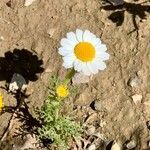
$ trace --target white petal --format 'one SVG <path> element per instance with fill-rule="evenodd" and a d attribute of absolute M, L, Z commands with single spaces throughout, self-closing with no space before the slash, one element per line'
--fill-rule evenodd
<path fill-rule="evenodd" d="M 71 44 L 72 43 L 74 45 L 78 43 L 75 33 L 71 32 L 69 32 L 68 34 L 67 32 L 67 37 Z"/>
<path fill-rule="evenodd" d="M 93 38 L 96 38 L 96 36 L 88 30 L 85 30 L 84 34 L 83 35 L 83 41 L 84 41 L 91 42 L 89 41 Z"/>
<path fill-rule="evenodd" d="M 60 42 L 61 46 L 73 46 L 73 44 L 66 38 L 62 38 Z"/>
<path fill-rule="evenodd" d="M 91 62 L 89 63 L 87 63 L 87 65 L 90 71 L 94 74 L 98 73 L 98 71 L 97 67 L 94 66 L 94 68 Z"/>
<path fill-rule="evenodd" d="M 74 65 L 74 69 L 79 72 L 82 70 L 82 62 L 78 61 L 80 60 L 75 60 Z"/>
<path fill-rule="evenodd" d="M 102 61 L 107 60 L 109 59 L 110 55 L 108 53 L 104 52 L 97 52 L 96 56 L 97 55 L 96 57 Z"/>
<path fill-rule="evenodd" d="M 64 61 L 63 66 L 66 68 L 72 68 L 73 67 L 74 59 L 72 55 L 68 55 L 64 57 L 63 58 Z"/>
<path fill-rule="evenodd" d="M 104 70 L 106 68 L 106 64 L 103 62 L 99 62 L 97 65 L 99 70 Z"/>
<path fill-rule="evenodd" d="M 95 45 L 101 44 L 101 40 L 98 38 L 92 38 L 90 41 L 91 44 L 95 47 L 97 46 Z"/>
<path fill-rule="evenodd" d="M 67 47 L 61 47 L 58 49 L 58 53 L 63 56 L 65 56 L 73 52 L 72 51 L 71 49 L 73 48 L 69 47 L 71 48 Z"/>
<path fill-rule="evenodd" d="M 91 66 L 93 69 L 98 71 L 98 65 L 99 61 L 97 60 L 95 60 L 91 62 Z"/>
<path fill-rule="evenodd" d="M 104 70 L 106 68 L 106 64 L 104 62 L 97 59 L 93 61 L 91 65 L 92 65 L 93 69 L 94 67 L 96 71 L 96 69 L 99 70 Z"/>
<path fill-rule="evenodd" d="M 88 76 L 92 74 L 88 67 L 86 63 L 82 63 L 82 69 L 81 73 L 83 73 L 83 74 Z"/>
<path fill-rule="evenodd" d="M 96 46 L 96 48 L 98 51 L 102 51 L 103 52 L 107 50 L 107 48 L 105 44 L 99 44 L 99 42 Z"/>
<path fill-rule="evenodd" d="M 63 63 L 63 67 L 67 68 L 65 69 L 72 68 L 73 67 L 72 63 L 68 61 L 69 62 L 65 62 Z"/>
<path fill-rule="evenodd" d="M 79 29 L 76 30 L 76 35 L 77 39 L 79 42 L 83 41 L 83 31 Z"/>

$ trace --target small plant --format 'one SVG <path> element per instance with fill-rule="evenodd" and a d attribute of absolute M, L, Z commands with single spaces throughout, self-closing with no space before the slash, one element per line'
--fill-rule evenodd
<path fill-rule="evenodd" d="M 66 150 L 67 148 L 67 144 L 72 137 L 76 137 L 80 136 L 81 130 L 82 130 L 80 125 L 73 120 L 68 114 L 68 116 L 61 114 L 62 104 L 64 99 L 68 96 L 69 92 L 67 85 L 65 85 L 59 81 L 56 77 L 52 77 L 54 78 L 51 78 L 51 84 L 49 90 L 48 97 L 45 102 L 41 108 L 39 112 L 40 120 L 42 124 L 42 127 L 38 129 L 39 137 L 41 139 L 49 139 L 53 141 L 56 145 L 59 150 Z"/>
<path fill-rule="evenodd" d="M 61 150 L 67 150 L 67 146 L 69 141 L 72 137 L 76 137 L 79 136 L 82 130 L 81 126 L 77 123 L 68 115 L 64 115 L 61 113 L 63 100 L 67 97 L 69 96 L 69 90 L 68 85 L 75 74 L 75 72 L 78 72 L 85 75 L 90 76 L 90 75 L 98 73 L 99 70 L 104 70 L 106 67 L 105 60 L 109 60 L 109 54 L 106 52 L 107 48 L 105 44 L 102 44 L 101 40 L 88 30 L 83 31 L 79 29 L 77 29 L 75 33 L 71 32 L 67 33 L 67 34 L 66 38 L 62 38 L 60 42 L 61 46 L 58 51 L 59 54 L 62 55 L 63 59 L 63 66 L 67 69 L 71 69 L 66 76 L 65 80 L 62 82 L 56 77 L 51 78 L 51 84 L 49 90 L 48 97 L 39 112 L 40 116 L 40 121 L 42 125 L 42 127 L 38 129 L 38 131 L 40 139 L 50 139 L 56 144 L 58 149 Z"/>

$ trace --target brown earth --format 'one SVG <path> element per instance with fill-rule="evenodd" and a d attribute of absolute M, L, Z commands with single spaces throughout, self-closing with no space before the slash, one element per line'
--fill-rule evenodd
<path fill-rule="evenodd" d="M 62 66 L 62 59 L 58 53 L 59 43 L 60 39 L 65 36 L 67 32 L 76 30 L 76 28 L 84 29 L 88 29 L 102 39 L 103 42 L 107 45 L 110 58 L 107 62 L 107 70 L 100 72 L 87 84 L 80 85 L 81 90 L 80 94 L 84 94 L 86 99 L 75 101 L 75 105 L 83 107 L 87 107 L 94 101 L 96 101 L 95 106 L 98 109 L 95 111 L 98 115 L 99 126 L 97 130 L 111 141 L 116 141 L 122 144 L 129 140 L 135 140 L 137 144 L 136 150 L 150 149 L 147 144 L 150 140 L 150 131 L 147 126 L 147 122 L 150 121 L 150 64 L 150 16 L 148 12 L 144 12 L 147 16 L 143 19 L 138 16 L 135 17 L 136 22 L 139 29 L 133 32 L 136 26 L 133 23 L 133 17 L 136 13 L 125 8 L 124 15 L 124 20 L 122 25 L 118 26 L 107 18 L 116 10 L 108 10 L 102 9 L 102 2 L 99 0 L 61 0 L 37 0 L 27 7 L 24 6 L 24 0 L 1 0 L 0 3 L 0 56 L 4 58 L 4 53 L 8 51 L 13 51 L 15 48 L 20 49 L 26 49 L 37 54 L 38 58 L 43 60 L 44 72 L 38 75 L 38 80 L 34 82 L 29 82 L 28 87 L 28 92 L 32 95 L 27 99 L 30 112 L 34 115 L 33 107 L 40 107 L 44 100 L 45 94 L 47 89 L 49 76 L 57 73 L 63 77 L 66 71 Z M 5 113 L 0 116 L 0 135 L 2 135 L 7 126 L 11 116 L 11 113 Z M 0 89 L 4 96 L 4 103 L 8 106 L 15 106 L 16 102 L 12 95 L 8 94 L 4 89 Z M 137 74 L 140 82 L 136 87 L 129 86 L 129 80 Z M 132 96 L 136 94 L 142 95 L 142 101 L 136 105 L 133 101 Z M 137 7 L 141 13 L 146 10 L 140 7 Z M 0 86 L 4 86 L 6 81 L 2 80 Z M 140 6 L 150 5 L 148 2 Z M 137 5 L 136 5 L 131 8 L 135 9 Z M 141 3 L 138 0 L 137 3 Z M 7 149 L 6 147 L 2 149 Z"/>

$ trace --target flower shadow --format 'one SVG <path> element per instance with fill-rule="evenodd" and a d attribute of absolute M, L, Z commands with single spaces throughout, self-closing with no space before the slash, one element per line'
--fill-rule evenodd
<path fill-rule="evenodd" d="M 115 26 L 121 26 L 123 24 L 124 20 L 124 16 L 125 12 L 127 12 L 132 15 L 132 19 L 133 23 L 135 29 L 132 31 L 130 33 L 139 29 L 136 21 L 136 17 L 139 17 L 141 20 L 146 19 L 146 13 L 150 13 L 150 6 L 148 5 L 143 5 L 143 3 L 138 3 L 138 4 L 126 2 L 124 0 L 123 4 L 119 5 L 114 5 L 109 2 L 111 1 L 104 0 L 102 1 L 106 3 L 107 4 L 101 7 L 101 8 L 107 11 L 115 11 L 113 12 L 112 12 L 108 18 L 109 19 L 114 23 L 117 25 Z"/>
<path fill-rule="evenodd" d="M 21 49 L 21 50 L 18 49 L 14 49 L 11 53 L 11 51 L 6 52 L 4 55 L 4 57 L 0 57 L 0 81 L 1 81 L 5 80 L 9 84 L 14 73 L 17 73 L 22 75 L 25 79 L 27 83 L 30 81 L 36 81 L 38 78 L 38 73 L 42 73 L 44 70 L 43 66 L 42 68 L 43 61 L 37 57 L 38 56 L 29 51 L 25 49 Z"/>
<path fill-rule="evenodd" d="M 14 49 L 13 51 L 9 51 L 4 54 L 4 57 L 0 57 L 0 81 L 6 81 L 6 83 L 10 83 L 14 74 L 20 74 L 25 80 L 27 84 L 31 81 L 34 82 L 38 80 L 38 74 L 43 72 L 44 68 L 42 67 L 43 63 L 44 62 L 40 59 L 39 59 L 37 55 L 32 53 L 32 52 L 25 49 Z M 18 130 L 21 131 L 16 133 L 16 136 L 23 136 L 28 133 L 32 134 L 32 133 L 36 132 L 37 127 L 41 126 L 37 119 L 33 117 L 29 110 L 27 99 L 30 95 L 27 95 L 25 90 L 22 93 L 21 89 L 17 89 L 16 93 L 10 93 L 13 95 L 17 102 L 16 106 L 5 106 L 2 110 L 1 114 L 7 113 L 11 113 L 12 115 L 11 120 L 10 118 L 9 123 L 4 132 L 1 138 L 3 138 L 3 135 L 6 135 L 6 140 L 7 140 L 9 128 L 12 120 L 16 118 L 17 118 L 19 122 L 22 122 L 21 128 L 20 126 Z M 7 86 L 5 87 L 0 87 L 8 91 Z"/>

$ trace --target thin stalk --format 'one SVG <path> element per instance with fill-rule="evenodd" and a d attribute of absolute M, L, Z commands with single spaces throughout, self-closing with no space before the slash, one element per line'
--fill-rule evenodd
<path fill-rule="evenodd" d="M 65 78 L 64 82 L 66 85 L 69 84 L 73 76 L 74 76 L 76 72 L 73 67 L 71 70 L 69 70 Z"/>

